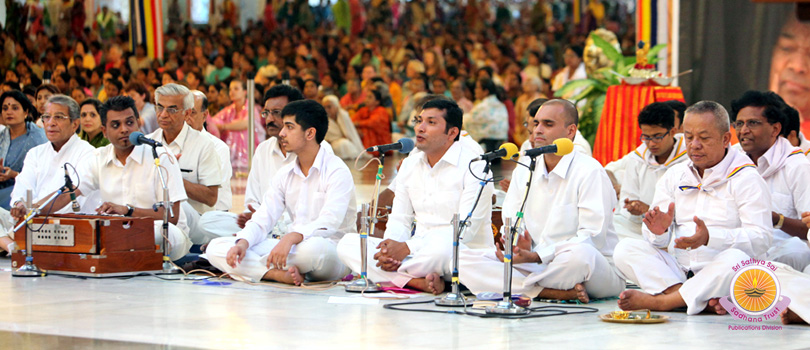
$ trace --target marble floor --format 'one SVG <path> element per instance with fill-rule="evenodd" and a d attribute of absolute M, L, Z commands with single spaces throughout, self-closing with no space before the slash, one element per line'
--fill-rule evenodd
<path fill-rule="evenodd" d="M 383 304 L 402 301 L 369 298 L 345 292 L 342 286 L 323 289 L 246 284 L 227 280 L 222 284 L 203 280 L 181 279 L 182 275 L 95 279 L 83 279 L 52 275 L 34 278 L 11 277 L 9 258 L 0 259 L 0 303 L 0 349 L 153 349 L 235 349 L 270 348 L 389 349 L 422 348 L 505 349 L 540 348 L 590 349 L 613 348 L 621 349 L 672 348 L 738 349 L 751 348 L 797 349 L 810 347 L 810 326 L 783 326 L 777 331 L 730 330 L 730 326 L 747 324 L 727 316 L 700 315 L 687 317 L 684 312 L 662 313 L 672 318 L 667 324 L 635 325 L 604 323 L 597 316 L 617 309 L 615 300 L 590 303 L 599 312 L 528 319 L 487 319 L 458 314 L 395 311 L 383 308 Z M 371 199 L 375 170 L 353 171 L 357 185 L 357 203 Z M 234 179 L 234 212 L 242 209 L 244 179 Z M 398 157 L 387 160 L 385 185 L 393 177 Z M 496 174 L 508 173 L 512 164 L 502 164 L 494 169 Z M 418 294 L 413 300 L 430 300 L 433 296 Z M 411 307 L 445 310 L 426 304 Z M 768 325 L 778 326 L 777 322 L 769 320 Z M 536 303 L 532 306 L 559 304 Z"/>

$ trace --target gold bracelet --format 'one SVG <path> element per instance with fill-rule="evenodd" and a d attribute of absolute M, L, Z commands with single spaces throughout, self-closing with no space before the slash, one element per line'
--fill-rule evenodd
<path fill-rule="evenodd" d="M 774 229 L 781 229 L 783 225 L 785 220 L 785 216 L 781 214 L 779 214 L 779 219 L 776 225 L 774 225 Z"/>

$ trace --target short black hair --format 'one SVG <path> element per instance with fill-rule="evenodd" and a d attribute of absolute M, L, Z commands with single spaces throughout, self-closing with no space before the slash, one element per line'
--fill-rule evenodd
<path fill-rule="evenodd" d="M 79 104 L 80 109 L 86 105 L 93 105 L 96 110 L 99 114 L 102 104 L 98 99 L 92 98 L 87 98 Z"/>
<path fill-rule="evenodd" d="M 662 102 L 664 103 L 671 108 L 676 112 L 676 117 L 680 122 L 680 124 L 682 124 L 685 112 L 687 106 L 684 102 L 677 100 L 670 100 Z"/>
<path fill-rule="evenodd" d="M 128 108 L 132 110 L 136 119 L 139 119 L 139 114 L 137 109 L 135 105 L 135 101 L 130 97 L 126 96 L 116 96 L 108 99 L 101 106 L 98 110 L 102 123 L 106 128 L 107 114 L 108 111 L 123 111 Z"/>
<path fill-rule="evenodd" d="M 801 124 L 799 112 L 794 108 L 788 105 L 785 105 L 783 112 L 786 118 L 785 122 L 782 126 L 781 136 L 788 137 L 792 131 L 796 132 L 797 136 L 801 133 L 800 128 Z"/>
<path fill-rule="evenodd" d="M 124 91 L 122 82 L 117 79 L 113 78 L 114 79 L 107 79 L 105 82 L 105 84 L 110 84 L 115 86 L 119 91 L 119 93 L 122 93 Z"/>
<path fill-rule="evenodd" d="M 571 102 L 567 100 L 563 99 L 552 99 L 546 102 L 542 105 L 559 105 L 563 107 L 563 116 L 566 121 L 566 126 L 573 124 L 578 126 L 578 118 L 579 120 L 578 112 L 575 105 Z"/>
<path fill-rule="evenodd" d="M 434 108 L 445 111 L 444 117 L 446 124 L 445 133 L 448 133 L 450 129 L 454 127 L 458 128 L 459 132 L 454 141 L 458 141 L 461 133 L 463 120 L 463 112 L 454 101 L 443 98 L 436 98 L 425 103 L 421 110 L 424 110 Z"/>
<path fill-rule="evenodd" d="M 527 108 L 528 113 L 533 117 L 537 114 L 537 112 L 542 105 L 550 99 L 544 98 L 538 98 L 530 102 L 530 103 Z"/>
<path fill-rule="evenodd" d="M 736 120 L 738 114 L 744 107 L 764 107 L 762 114 L 766 119 L 769 124 L 779 123 L 783 129 L 787 119 L 784 113 L 784 108 L 786 104 L 782 98 L 774 92 L 768 91 L 762 91 L 748 90 L 740 98 L 732 101 L 730 118 L 732 122 Z"/>
<path fill-rule="evenodd" d="M 483 78 L 478 80 L 478 82 L 483 90 L 487 91 L 489 96 L 490 95 L 497 95 L 498 91 L 496 86 L 492 79 L 487 78 Z"/>
<path fill-rule="evenodd" d="M 320 103 L 312 100 L 299 100 L 287 104 L 282 111 L 282 117 L 294 116 L 296 124 L 300 124 L 303 130 L 307 130 L 310 128 L 316 128 L 316 133 L 315 139 L 318 144 L 322 142 L 328 129 L 328 117 L 326 111 Z"/>
<path fill-rule="evenodd" d="M 297 101 L 305 99 L 302 93 L 299 89 L 287 84 L 279 84 L 272 87 L 265 92 L 264 99 L 265 103 L 269 99 L 279 97 L 287 97 L 288 103 Z"/>
<path fill-rule="evenodd" d="M 572 50 L 570 51 L 574 52 L 581 60 L 583 57 L 583 47 L 579 45 L 570 45 L 565 48 Z"/>
<path fill-rule="evenodd" d="M 637 118 L 639 126 L 644 125 L 648 125 L 659 126 L 668 130 L 672 129 L 674 126 L 675 113 L 673 109 L 663 102 L 654 102 L 644 107 L 640 112 Z"/>

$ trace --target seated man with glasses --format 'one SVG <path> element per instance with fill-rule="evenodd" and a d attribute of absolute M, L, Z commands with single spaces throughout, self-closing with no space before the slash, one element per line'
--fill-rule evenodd
<path fill-rule="evenodd" d="M 643 220 L 642 239 L 624 239 L 617 244 L 614 253 L 615 265 L 626 279 L 639 285 L 642 290 L 626 290 L 620 294 L 618 305 L 623 310 L 649 309 L 655 311 L 667 311 L 686 306 L 688 315 L 695 315 L 705 310 L 721 314 L 726 314 L 718 299 L 727 296 L 735 273 L 732 268 L 749 258 L 764 259 L 772 239 L 771 198 L 768 187 L 747 156 L 729 146 L 731 135 L 728 113 L 720 104 L 710 101 L 702 101 L 686 109 L 683 126 L 683 140 L 689 160 L 670 168 L 657 183 L 654 197 Z"/>
<path fill-rule="evenodd" d="M 182 203 L 182 207 L 185 214 L 189 229 L 189 237 L 193 244 L 206 244 L 212 237 L 206 236 L 198 226 L 200 215 L 212 210 L 218 199 L 218 190 L 222 183 L 221 162 L 215 148 L 215 144 L 200 132 L 191 128 L 185 121 L 190 114 L 194 106 L 194 98 L 189 89 L 179 84 L 170 83 L 159 87 L 155 91 L 155 100 L 158 129 L 152 133 L 148 137 L 161 143 L 176 157 L 183 177 L 182 181 L 188 200 Z"/>
<path fill-rule="evenodd" d="M 743 151 L 750 157 L 768 186 L 771 196 L 771 219 L 773 234 L 773 243 L 768 251 L 767 259 L 787 264 L 800 271 L 810 264 L 810 249 L 807 244 L 807 236 L 808 228 L 801 221 L 801 213 L 810 210 L 810 189 L 807 185 L 810 180 L 810 164 L 800 148 L 795 147 L 785 138 L 780 136 L 787 119 L 785 112 L 786 105 L 781 97 L 772 92 L 747 91 L 738 99 L 733 101 L 731 105 L 732 109 L 731 118 Z"/>
<path fill-rule="evenodd" d="M 643 216 L 649 209 L 654 196 L 656 183 L 670 167 L 688 160 L 682 134 L 676 134 L 675 124 L 675 112 L 664 103 L 656 102 L 645 107 L 638 115 L 638 124 L 641 130 L 641 145 L 634 151 L 630 153 L 623 179 L 619 199 L 622 209 L 616 211 L 614 215 L 614 224 L 619 238 L 641 238 Z"/>
<path fill-rule="evenodd" d="M 78 177 L 77 170 L 81 161 L 91 157 L 95 148 L 85 141 L 81 140 L 76 134 L 79 125 L 80 111 L 78 103 L 73 99 L 65 95 L 58 94 L 50 97 L 46 103 L 44 113 L 41 117 L 47 138 L 50 142 L 34 147 L 27 153 L 22 170 L 16 178 L 16 183 L 11 194 L 12 207 L 10 213 L 17 220 L 22 219 L 26 212 L 25 203 L 27 190 L 32 190 L 32 197 L 35 202 L 43 201 L 56 191 L 65 185 L 64 168 L 67 164 L 69 176 L 74 184 L 78 184 Z M 83 212 L 92 212 L 99 205 L 97 196 L 89 202 L 87 197 L 80 197 L 77 201 Z M 72 207 L 65 207 L 55 212 L 60 214 L 72 212 Z"/>

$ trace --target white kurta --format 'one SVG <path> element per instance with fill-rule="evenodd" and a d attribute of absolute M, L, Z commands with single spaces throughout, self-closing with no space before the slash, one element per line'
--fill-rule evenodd
<path fill-rule="evenodd" d="M 674 147 L 663 164 L 657 162 L 654 155 L 648 151 L 646 144 L 641 145 L 628 155 L 627 167 L 621 182 L 622 186 L 619 198 L 618 209 L 613 216 L 617 234 L 620 238 L 641 238 L 642 222 L 643 216 L 632 215 L 624 207 L 624 200 L 638 200 L 648 205 L 652 204 L 656 183 L 670 167 L 688 160 L 682 134 L 676 134 Z"/>
<path fill-rule="evenodd" d="M 793 147 L 787 139 L 778 137 L 774 145 L 759 158 L 757 164 L 757 170 L 765 181 L 770 191 L 772 202 L 771 210 L 788 218 L 801 220 L 801 212 L 810 211 L 810 189 L 807 185 L 810 181 L 810 163 L 799 148 Z M 773 243 L 767 254 L 768 259 L 787 264 L 800 271 L 810 263 L 810 249 L 807 245 L 807 241 L 790 235 L 779 229 L 773 229 Z"/>
<path fill-rule="evenodd" d="M 230 160 L 230 148 L 221 139 L 209 133 L 205 129 L 201 129 L 201 134 L 207 137 L 214 144 L 214 148 L 220 160 L 222 180 L 218 192 L 217 201 L 214 207 L 215 210 L 222 211 L 228 211 L 232 206 L 232 190 L 230 185 L 230 181 L 233 174 L 233 171 Z"/>
<path fill-rule="evenodd" d="M 273 247 L 278 243 L 278 239 L 268 239 L 267 236 L 273 229 L 285 210 L 289 213 L 292 221 L 287 232 L 296 232 L 303 235 L 303 241 L 296 246 L 295 257 L 288 263 L 296 266 L 301 274 L 310 274 L 308 278 L 321 279 L 326 278 L 337 279 L 344 269 L 337 257 L 335 246 L 344 233 L 356 231 L 356 209 L 353 179 L 350 171 L 343 161 L 328 150 L 321 147 L 308 174 L 304 175 L 298 162 L 282 167 L 274 177 L 261 205 L 235 238 L 225 237 L 213 240 L 206 251 L 206 256 L 213 265 L 234 277 L 257 281 L 269 270 L 266 261 Z M 249 244 L 249 253 L 235 269 L 226 264 L 227 251 L 240 239 L 244 239 Z M 299 261 L 309 263 L 295 264 Z"/>
<path fill-rule="evenodd" d="M 92 156 L 95 148 L 75 135 L 72 135 L 57 153 L 50 142 L 32 148 L 26 155 L 22 170 L 16 178 L 16 182 L 11 194 L 11 205 L 18 201 L 25 202 L 27 189 L 31 189 L 34 202 L 42 200 L 65 185 L 64 168 L 66 162 L 74 167 L 68 166 L 68 173 L 74 185 L 79 185 L 78 170 L 82 162 Z M 97 195 L 83 196 L 77 199 L 83 213 L 94 213 L 100 203 Z M 71 206 L 67 206 L 55 212 L 60 214 L 73 212 Z"/>
<path fill-rule="evenodd" d="M 448 277 L 451 272 L 451 263 L 453 247 L 453 228 L 451 221 L 454 214 L 458 213 L 462 221 L 472 211 L 470 222 L 461 241 L 462 247 L 493 249 L 494 243 L 491 227 L 491 199 L 493 188 L 491 182 L 485 185 L 479 204 L 475 204 L 481 185 L 468 168 L 471 160 L 480 155 L 456 141 L 433 167 L 428 164 L 425 154 L 421 152 L 407 157 L 403 162 L 396 180 L 396 188 L 392 211 L 389 217 L 384 238 L 406 243 L 411 252 L 396 272 L 391 272 L 380 269 L 372 258 L 381 239 L 370 237 L 368 244 L 369 261 L 368 266 L 369 277 L 376 282 L 389 281 L 400 287 L 404 286 L 413 278 L 421 278 L 433 273 Z M 360 272 L 360 236 L 352 234 L 344 237 L 337 246 L 340 259 L 355 272 Z M 471 167 L 476 176 L 483 177 L 484 162 L 473 162 Z M 415 220 L 416 226 L 412 228 Z"/>
<path fill-rule="evenodd" d="M 659 236 L 652 233 L 645 225 L 641 231 L 645 241 L 630 239 L 621 241 L 617 246 L 614 258 L 617 267 L 626 278 L 636 283 L 647 293 L 656 294 L 675 284 L 683 283 L 679 291 L 687 305 L 689 314 L 696 314 L 704 309 L 708 300 L 726 295 L 733 276 L 731 267 L 747 257 L 762 259 L 771 244 L 772 232 L 770 217 L 771 198 L 767 187 L 748 157 L 732 148 L 728 148 L 724 159 L 712 168 L 704 170 L 704 174 L 701 178 L 690 161 L 673 166 L 657 183 L 655 195 L 651 206 L 666 211 L 670 203 L 675 202 L 675 217 L 667 232 Z M 675 248 L 674 238 L 694 236 L 696 226 L 693 219 L 696 215 L 703 220 L 709 231 L 708 245 L 689 250 Z M 696 276 L 685 283 L 687 274 L 691 270 Z"/>
<path fill-rule="evenodd" d="M 568 290 L 583 282 L 588 293 L 594 297 L 605 297 L 618 295 L 624 289 L 624 284 L 606 257 L 610 257 L 617 240 L 612 223 L 612 210 L 615 204 L 615 193 L 604 170 L 597 161 L 578 152 L 564 156 L 551 172 L 547 170 L 543 156 L 538 157 L 536 167 L 523 213 L 524 218 L 518 232 L 528 231 L 533 240 L 533 251 L 539 255 L 542 264 L 528 263 L 518 264 L 513 275 L 513 292 L 535 296 L 545 288 Z M 493 250 L 469 250 L 460 254 L 460 280 L 475 293 L 501 291 L 503 284 L 502 273 L 504 264 L 496 258 Z M 524 197 L 530 173 L 526 167 L 518 166 L 513 172 L 511 184 L 504 203 L 502 214 L 504 219 L 511 218 L 514 224 Z"/>
<path fill-rule="evenodd" d="M 83 194 L 90 194 L 95 191 L 99 191 L 101 201 L 122 205 L 130 205 L 136 208 L 149 209 L 156 203 L 163 201 L 163 191 L 161 181 L 149 146 L 135 146 L 123 164 L 116 158 L 112 144 L 95 150 L 93 156 L 86 159 L 79 168 L 81 183 L 78 187 Z M 160 172 L 168 179 L 169 199 L 171 203 L 182 202 L 187 199 L 178 163 L 174 156 L 159 147 L 160 165 L 166 170 Z M 173 212 L 179 218 L 176 225 L 170 224 L 169 239 L 171 260 L 176 260 L 188 253 L 191 243 L 188 237 L 188 229 L 184 212 L 181 204 L 179 212 Z M 160 226 L 163 220 L 155 220 L 155 240 L 157 245 L 163 241 Z"/>

